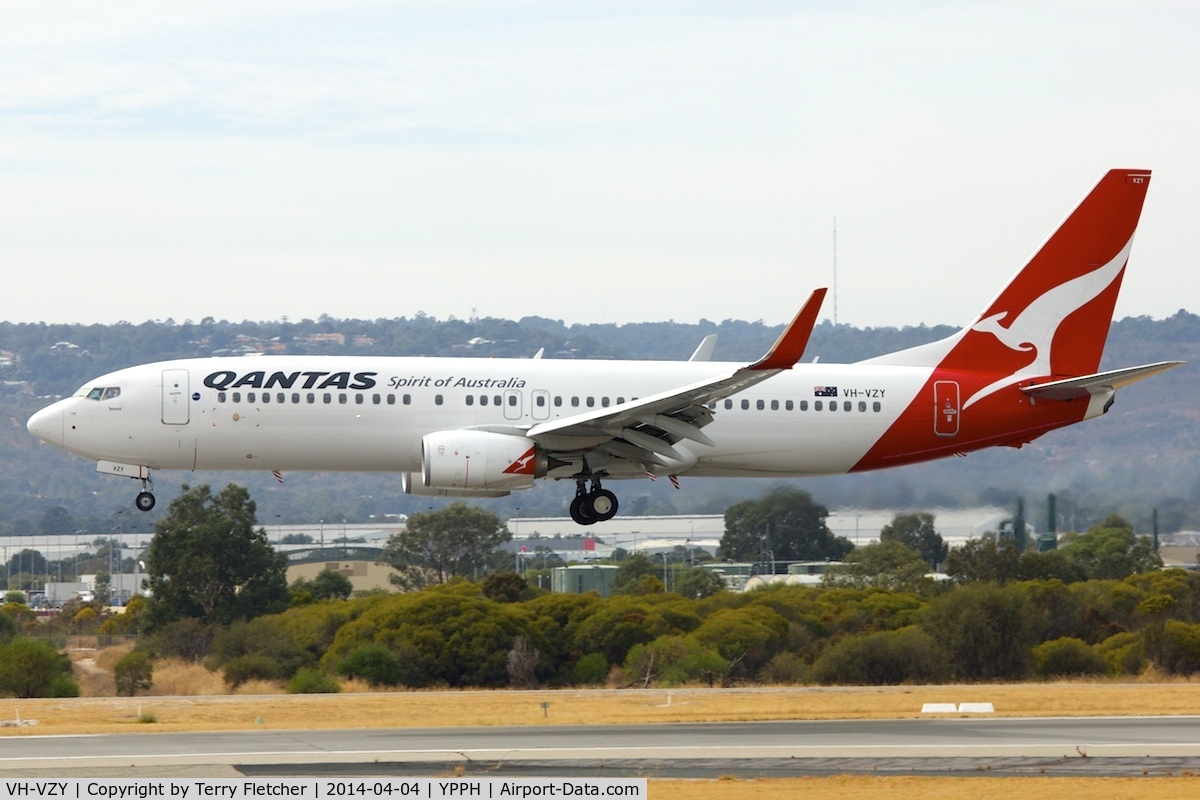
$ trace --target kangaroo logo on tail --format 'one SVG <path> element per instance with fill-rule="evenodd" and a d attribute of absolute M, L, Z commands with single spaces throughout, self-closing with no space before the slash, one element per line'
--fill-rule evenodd
<path fill-rule="evenodd" d="M 976 392 L 963 403 L 965 408 L 997 391 L 1022 379 L 1022 376 L 1044 376 L 1052 373 L 1052 345 L 1060 324 L 1069 316 L 1100 296 L 1120 275 L 1128 260 L 1132 245 L 1131 238 L 1119 253 L 1108 263 L 1095 270 L 1068 281 L 1046 292 L 1032 302 L 1006 326 L 1000 321 L 1012 315 L 1011 311 L 1001 312 L 983 317 L 971 326 L 970 331 L 991 334 L 1003 345 L 1013 351 L 1026 352 L 1033 351 L 1035 355 L 1031 362 Z"/>

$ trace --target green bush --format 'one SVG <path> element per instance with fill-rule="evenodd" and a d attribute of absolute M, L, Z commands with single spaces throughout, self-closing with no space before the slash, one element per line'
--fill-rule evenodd
<path fill-rule="evenodd" d="M 279 679 L 282 675 L 280 665 L 273 659 L 267 656 L 259 655 L 243 655 L 230 660 L 223 665 L 224 680 L 231 688 L 235 688 L 245 682 L 256 679 L 271 680 Z"/>
<path fill-rule="evenodd" d="M 216 630 L 214 626 L 207 625 L 196 618 L 186 617 L 160 627 L 146 638 L 147 648 L 151 654 L 160 658 L 177 657 L 197 664 L 209 654 Z"/>
<path fill-rule="evenodd" d="M 135 650 L 118 661 L 114 666 L 114 675 L 118 696 L 134 696 L 138 690 L 145 690 L 151 688 L 153 681 L 153 663 L 148 654 L 143 651 Z"/>
<path fill-rule="evenodd" d="M 79 688 L 71 676 L 71 665 L 69 659 L 50 645 L 34 639 L 18 636 L 0 646 L 0 695 L 21 698 L 50 697 L 74 697 L 79 695 Z"/>
<path fill-rule="evenodd" d="M 337 693 L 341 691 L 339 684 L 332 678 L 319 670 L 311 668 L 301 668 L 292 677 L 285 686 L 286 692 L 292 694 L 319 693 Z"/>
<path fill-rule="evenodd" d="M 314 665 L 315 659 L 312 654 L 299 646 L 289 632 L 280 625 L 280 614 L 268 617 L 261 617 L 248 621 L 236 621 L 227 628 L 218 630 L 214 637 L 209 658 L 206 663 L 210 669 L 221 668 L 231 661 L 244 657 L 255 656 L 265 658 L 275 664 L 275 673 L 271 678 L 288 678 L 302 667 Z"/>
<path fill-rule="evenodd" d="M 1038 641 L 1038 631 L 1046 629 L 1045 615 L 1017 586 L 983 583 L 963 585 L 935 598 L 920 619 L 922 628 L 937 640 L 948 653 L 953 677 L 962 680 L 1014 680 L 1026 677 L 1032 666 L 1032 648 Z"/>
<path fill-rule="evenodd" d="M 1139 636 L 1131 632 L 1121 632 L 1109 637 L 1102 642 L 1094 646 L 1096 651 L 1106 658 L 1109 664 L 1109 670 L 1112 674 L 1121 675 L 1137 675 L 1142 671 L 1146 663 L 1145 649 Z"/>
<path fill-rule="evenodd" d="M 944 681 L 950 674 L 945 652 L 931 636 L 914 625 L 895 631 L 884 631 L 866 635 L 845 637 L 822 653 L 813 664 L 812 672 L 815 682 L 826 684 L 876 685 L 892 685 L 904 683 L 936 683 Z"/>
<path fill-rule="evenodd" d="M 358 617 L 341 626 L 322 659 L 322 666 L 331 671 L 354 649 L 365 644 L 379 644 L 395 652 L 406 669 L 405 683 L 413 687 L 444 683 L 450 686 L 503 686 L 508 683 L 507 656 L 517 635 L 525 635 L 536 650 L 543 651 L 542 640 L 529 627 L 529 620 L 517 604 L 501 604 L 482 598 L 476 585 L 464 582 L 459 584 L 444 584 L 432 589 L 387 597 L 371 605 Z"/>
<path fill-rule="evenodd" d="M 336 672 L 347 677 L 361 679 L 374 686 L 396 686 L 405 683 L 407 675 L 404 667 L 394 653 L 385 646 L 371 643 L 358 646 L 337 664 Z"/>
<path fill-rule="evenodd" d="M 603 653 L 590 653 L 581 657 L 575 665 L 573 672 L 575 684 L 580 685 L 591 686 L 603 684 L 607 679 L 610 669 L 609 664 Z"/>
<path fill-rule="evenodd" d="M 798 685 L 808 683 L 812 678 L 812 667 L 800 656 L 793 652 L 782 652 L 775 655 L 759 672 L 758 679 L 760 683 L 780 685 Z"/>
<path fill-rule="evenodd" d="M 1163 667 L 1174 674 L 1187 675 L 1200 671 L 1200 624 L 1190 624 L 1175 620 L 1166 623 L 1163 647 Z"/>
<path fill-rule="evenodd" d="M 1085 675 L 1101 675 L 1107 673 L 1110 667 L 1108 659 L 1082 640 L 1071 637 L 1062 637 L 1040 644 L 1033 648 L 1035 672 L 1038 676 L 1046 678 Z"/>
<path fill-rule="evenodd" d="M 629 652 L 624 664 L 625 680 L 631 682 L 643 682 L 648 678 L 654 684 L 671 686 L 696 681 L 707 680 L 713 676 L 723 676 L 730 663 L 713 650 L 702 645 L 692 635 L 686 636 L 662 636 L 647 644 L 636 645 Z"/>

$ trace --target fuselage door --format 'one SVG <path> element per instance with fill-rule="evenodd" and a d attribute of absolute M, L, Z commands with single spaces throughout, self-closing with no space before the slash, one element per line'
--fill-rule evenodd
<path fill-rule="evenodd" d="M 960 425 L 960 417 L 959 384 L 954 381 L 934 381 L 934 409 L 935 413 L 934 428 L 936 435 L 944 437 L 953 437 L 958 434 Z"/>
<path fill-rule="evenodd" d="M 190 416 L 189 404 L 189 372 L 185 369 L 168 369 L 162 371 L 162 423 L 170 425 L 183 425 L 188 424 Z"/>
<path fill-rule="evenodd" d="M 522 416 L 522 393 L 518 390 L 510 389 L 505 391 L 503 400 L 504 404 L 504 415 L 507 420 L 519 420 Z"/>

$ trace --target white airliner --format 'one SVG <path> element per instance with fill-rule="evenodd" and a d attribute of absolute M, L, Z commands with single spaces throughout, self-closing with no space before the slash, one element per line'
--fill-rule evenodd
<path fill-rule="evenodd" d="M 784 477 L 864 471 L 939 458 L 997 445 L 1020 446 L 1054 429 L 1101 415 L 1111 406 L 1116 389 L 1183 363 L 1167 362 L 1096 373 L 1151 173 L 1144 170 L 1111 170 L 973 323 L 944 340 L 852 364 L 799 363 L 825 293 L 816 290 L 766 355 L 749 365 L 711 363 L 703 353 L 686 362 L 304 356 L 187 359 L 143 365 L 104 375 L 31 417 L 28 430 L 47 443 L 97 462 L 99 472 L 141 480 L 138 509 L 152 509 L 151 470 L 396 471 L 410 494 L 496 498 L 545 478 L 575 481 L 571 516 L 583 526 L 615 516 L 618 498 L 601 481 L 659 476 Z"/>

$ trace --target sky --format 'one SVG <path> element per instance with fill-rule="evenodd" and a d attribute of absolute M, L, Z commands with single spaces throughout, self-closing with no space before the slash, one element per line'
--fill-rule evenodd
<path fill-rule="evenodd" d="M 526 2 L 298 0 L 113 2 L 0 1 L 0 320 L 78 323 L 160 320 L 438 317 L 545 317 L 573 323 L 744 319 L 786 323 L 816 286 L 835 286 L 837 321 L 862 326 L 968 323 L 1110 167 L 1152 169 L 1154 175 L 1117 310 L 1118 317 L 1200 311 L 1200 46 L 1200 2 L 704 2 Z M 821 316 L 835 316 L 831 294 Z"/>

